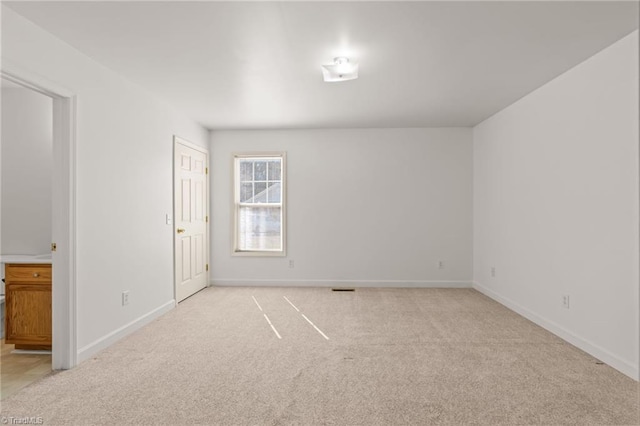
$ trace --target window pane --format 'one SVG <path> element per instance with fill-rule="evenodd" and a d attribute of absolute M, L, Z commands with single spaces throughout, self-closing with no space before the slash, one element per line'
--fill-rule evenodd
<path fill-rule="evenodd" d="M 282 250 L 281 231 L 281 207 L 258 207 L 240 206 L 239 217 L 238 242 L 240 250 Z"/>
<path fill-rule="evenodd" d="M 257 182 L 254 184 L 255 192 L 253 202 L 258 203 L 265 203 L 267 199 L 267 183 L 265 182 Z"/>
<path fill-rule="evenodd" d="M 267 162 L 265 161 L 256 161 L 255 164 L 255 171 L 254 180 L 257 181 L 266 181 L 267 179 Z"/>
<path fill-rule="evenodd" d="M 252 156 L 244 154 L 235 156 L 235 174 L 236 178 L 234 191 L 237 195 L 236 204 L 235 230 L 236 238 L 235 252 L 254 252 L 245 254 L 258 255 L 262 252 L 273 252 L 268 254 L 284 253 L 284 246 L 283 235 L 284 231 L 283 214 L 284 185 L 285 161 L 282 155 L 258 155 Z"/>
<path fill-rule="evenodd" d="M 281 163 L 278 159 L 278 161 L 269 161 L 268 166 L 268 179 L 271 181 L 277 181 L 281 180 Z"/>
<path fill-rule="evenodd" d="M 253 161 L 241 160 L 240 163 L 240 180 L 243 181 L 252 181 L 253 179 Z"/>
<path fill-rule="evenodd" d="M 270 182 L 269 184 L 268 191 L 268 195 L 267 202 L 270 203 L 280 203 L 281 201 L 281 183 Z"/>
<path fill-rule="evenodd" d="M 240 192 L 240 202 L 251 202 L 251 200 L 253 196 L 253 184 L 250 182 L 246 183 L 242 183 L 241 185 Z"/>

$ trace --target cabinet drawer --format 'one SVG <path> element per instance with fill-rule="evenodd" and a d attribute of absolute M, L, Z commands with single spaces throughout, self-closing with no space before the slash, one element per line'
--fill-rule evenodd
<path fill-rule="evenodd" d="M 51 265 L 35 264 L 7 264 L 5 268 L 5 279 L 7 283 L 13 282 L 51 283 L 52 278 Z"/>

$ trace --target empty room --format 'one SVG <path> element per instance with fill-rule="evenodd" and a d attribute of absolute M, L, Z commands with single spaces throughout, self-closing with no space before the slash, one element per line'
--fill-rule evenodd
<path fill-rule="evenodd" d="M 2 332 L 0 359 L 0 422 L 8 424 L 392 425 L 640 425 L 640 296 L 639 3 L 635 1 L 282 1 L 41 1 L 1 2 L 0 253 Z"/>

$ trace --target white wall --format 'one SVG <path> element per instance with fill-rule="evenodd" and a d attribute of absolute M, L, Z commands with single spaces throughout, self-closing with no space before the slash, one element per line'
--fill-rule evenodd
<path fill-rule="evenodd" d="M 0 139 L 2 152 L 0 169 L 2 186 L 0 191 L 1 201 L 0 223 L 2 228 L 0 246 L 0 254 L 36 254 L 47 253 L 50 248 L 52 231 L 51 222 L 52 191 L 51 186 L 52 164 L 52 134 L 53 106 L 51 98 L 27 89 L 2 87 L 1 96 L 1 132 Z"/>
<path fill-rule="evenodd" d="M 208 144 L 208 132 L 147 92 L 112 72 L 3 6 L 2 11 L 2 61 L 29 73 L 39 75 L 77 94 L 78 107 L 76 177 L 77 225 L 77 311 L 79 360 L 84 359 L 132 329 L 173 306 L 173 227 L 165 224 L 165 214 L 172 212 L 172 138 L 175 134 L 202 146 Z M 130 290 L 130 305 L 121 307 L 122 290 Z"/>
<path fill-rule="evenodd" d="M 214 131 L 211 138 L 212 190 L 212 280 L 215 285 L 315 285 L 420 286 L 470 286 L 472 273 L 472 156 L 471 129 L 355 129 L 349 130 Z M 288 189 L 287 258 L 232 257 L 232 152 L 287 151 Z M 445 269 L 438 270 L 439 259 L 444 261 Z M 289 269 L 289 260 L 294 260 L 294 269 Z"/>
<path fill-rule="evenodd" d="M 630 376 L 638 378 L 639 301 L 638 244 L 638 190 L 638 31 L 601 52 L 474 128 L 474 277 L 477 288 Z M 563 308 L 562 295 L 570 295 L 570 309 Z M 495 278 L 491 276 L 491 266 L 496 268 Z"/>

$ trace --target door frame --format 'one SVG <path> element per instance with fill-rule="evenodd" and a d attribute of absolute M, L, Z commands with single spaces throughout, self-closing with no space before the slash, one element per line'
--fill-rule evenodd
<path fill-rule="evenodd" d="M 3 59 L 0 77 L 14 83 L 52 98 L 53 102 L 53 156 L 52 191 L 52 240 L 57 246 L 56 251 L 52 252 L 53 273 L 52 288 L 52 369 L 56 370 L 72 368 L 77 365 L 77 309 L 76 286 L 76 135 L 77 116 L 76 109 L 77 97 L 74 92 L 37 74 L 20 68 Z"/>
<path fill-rule="evenodd" d="M 177 189 L 176 181 L 178 170 L 178 166 L 176 163 L 176 149 L 177 145 L 182 145 L 200 152 L 206 156 L 205 167 L 206 167 L 205 192 L 207 198 L 206 207 L 206 215 L 208 220 L 210 215 L 210 174 L 208 174 L 210 157 L 208 148 L 194 144 L 174 134 L 173 139 L 173 154 L 172 156 L 173 170 L 172 176 L 173 180 L 172 186 L 173 190 L 172 198 L 173 202 L 173 219 L 172 223 L 173 243 L 173 265 L 174 287 L 174 297 L 175 305 L 178 306 L 177 288 L 178 284 L 177 269 L 176 265 L 177 259 L 176 252 L 177 254 L 178 235 L 175 231 L 176 227 L 176 219 L 178 216 L 178 207 L 176 201 L 176 193 Z M 210 265 L 210 225 L 211 221 L 207 220 L 206 225 L 205 239 L 206 253 L 206 264 Z M 206 271 L 206 287 L 210 287 L 210 270 L 208 267 Z"/>

